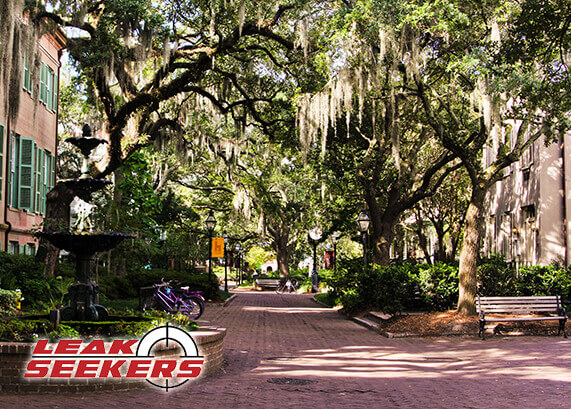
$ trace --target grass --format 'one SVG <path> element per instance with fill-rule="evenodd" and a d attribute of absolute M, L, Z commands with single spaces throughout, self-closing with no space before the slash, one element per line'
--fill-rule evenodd
<path fill-rule="evenodd" d="M 329 293 L 318 293 L 314 296 L 317 301 L 318 301 L 322 303 L 331 307 L 335 307 L 335 300 L 331 297 Z"/>
<path fill-rule="evenodd" d="M 137 309 L 139 305 L 139 298 L 131 298 L 133 299 L 113 300 L 101 300 L 100 302 L 104 307 L 109 308 L 115 311 L 132 311 Z"/>

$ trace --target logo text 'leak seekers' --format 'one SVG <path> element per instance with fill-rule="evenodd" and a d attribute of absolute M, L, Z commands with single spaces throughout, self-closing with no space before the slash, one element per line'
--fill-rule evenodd
<path fill-rule="evenodd" d="M 200 375 L 204 359 L 200 356 L 195 342 L 187 332 L 177 327 L 166 325 L 150 330 L 141 340 L 127 340 L 117 339 L 107 343 L 98 339 L 87 342 L 76 339 L 63 339 L 52 345 L 46 340 L 38 340 L 26 368 L 24 378 L 66 378 L 75 379 L 98 378 L 120 378 L 143 379 L 153 385 L 166 390 L 183 385 L 192 378 L 196 378 Z M 159 345 L 165 350 L 176 346 L 181 353 L 177 358 L 162 358 L 152 355 Z"/>

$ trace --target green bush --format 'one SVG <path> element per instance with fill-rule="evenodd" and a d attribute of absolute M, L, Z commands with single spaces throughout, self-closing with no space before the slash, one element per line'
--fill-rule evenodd
<path fill-rule="evenodd" d="M 20 289 L 24 300 L 23 305 L 36 308 L 41 307 L 45 303 L 49 303 L 50 297 L 49 286 L 54 283 L 55 278 L 51 276 L 45 276 L 43 273 L 43 265 L 35 261 L 32 255 L 10 255 L 4 252 L 0 252 L 0 287 L 11 290 Z"/>
<path fill-rule="evenodd" d="M 516 271 L 507 263 L 503 257 L 494 254 L 493 256 L 479 260 L 478 265 L 478 291 L 480 295 L 487 296 L 512 296 L 516 294 Z"/>
<path fill-rule="evenodd" d="M 338 303 L 342 304 L 346 311 L 353 313 L 369 309 L 379 309 L 389 313 L 398 313 L 408 309 L 417 307 L 417 299 L 415 295 L 417 288 L 416 267 L 407 264 L 391 266 L 373 266 L 365 269 L 360 259 L 353 260 L 340 260 L 337 270 L 326 281 L 330 288 L 330 295 Z"/>
<path fill-rule="evenodd" d="M 454 306 L 458 299 L 458 290 L 459 286 L 458 277 L 458 268 L 453 266 L 438 262 L 434 265 L 424 264 L 419 266 L 418 271 L 418 284 L 422 298 L 430 309 L 442 311 L 449 309 Z"/>
<path fill-rule="evenodd" d="M 16 291 L 6 290 L 0 288 L 0 314 L 10 314 L 14 313 L 17 309 L 17 304 L 19 296 Z"/>
<path fill-rule="evenodd" d="M 516 280 L 517 290 L 517 295 L 527 296 L 530 295 L 559 295 L 568 302 L 571 301 L 571 271 L 566 269 L 559 269 L 554 266 L 531 266 L 521 268 Z"/>

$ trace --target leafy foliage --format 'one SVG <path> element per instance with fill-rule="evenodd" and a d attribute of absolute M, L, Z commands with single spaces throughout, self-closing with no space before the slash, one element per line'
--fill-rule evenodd
<path fill-rule="evenodd" d="M 0 288 L 0 314 L 4 315 L 5 314 L 10 314 L 16 311 L 18 299 L 19 297 L 16 291 L 7 290 Z"/>

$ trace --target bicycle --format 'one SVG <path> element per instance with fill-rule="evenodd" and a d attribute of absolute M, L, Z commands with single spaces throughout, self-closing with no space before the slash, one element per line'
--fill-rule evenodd
<path fill-rule="evenodd" d="M 280 284 L 280 286 L 276 289 L 276 293 L 278 294 L 282 294 L 286 292 L 287 291 L 288 293 L 297 292 L 297 291 L 299 284 L 297 279 L 288 277 L 284 282 Z"/>
<path fill-rule="evenodd" d="M 204 304 L 202 296 L 199 292 L 187 292 L 183 290 L 179 290 L 173 289 L 170 285 L 171 281 L 166 282 L 162 279 L 162 283 L 153 285 L 155 292 L 148 302 L 145 304 L 144 309 L 154 309 L 172 313 L 181 313 L 192 319 L 196 319 L 200 317 L 204 310 Z"/>

